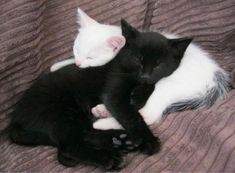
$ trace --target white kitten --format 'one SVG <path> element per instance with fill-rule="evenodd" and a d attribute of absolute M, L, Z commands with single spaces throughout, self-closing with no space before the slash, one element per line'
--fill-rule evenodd
<path fill-rule="evenodd" d="M 163 115 L 173 112 L 202 107 L 206 107 L 210 106 L 215 102 L 224 98 L 229 90 L 228 75 L 210 58 L 209 54 L 196 45 L 191 43 L 187 49 L 180 65 L 174 73 L 167 77 L 162 79 L 155 85 L 155 89 L 143 108 L 139 110 L 145 121 L 149 125 L 160 121 Z M 91 18 L 78 8 L 79 23 L 81 27 L 78 35 L 74 43 L 73 52 L 74 52 L 75 60 L 71 59 L 60 62 L 51 67 L 51 71 L 54 71 L 62 67 L 75 62 L 79 67 L 84 68 L 91 66 L 98 66 L 103 65 L 113 59 L 118 52 L 125 44 L 125 40 L 121 35 L 121 30 L 119 27 L 115 26 L 100 24 Z M 112 117 L 108 117 L 100 119 L 93 124 L 93 127 L 97 129 L 119 129 L 123 127 Z M 100 112 L 104 111 L 105 107 L 99 105 L 91 110 L 97 116 L 102 116 Z M 170 34 L 162 34 L 169 38 L 177 38 L 177 36 Z"/>
<path fill-rule="evenodd" d="M 51 73 L 67 65 L 76 63 L 77 67 L 83 68 L 95 66 L 100 66 L 105 64 L 114 58 L 119 51 L 125 44 L 125 38 L 122 36 L 120 27 L 116 26 L 101 24 L 97 22 L 86 14 L 80 9 L 78 7 L 78 24 L 80 25 L 79 32 L 74 42 L 73 50 L 74 58 L 76 59 L 70 59 L 59 62 L 55 64 L 51 67 Z"/>

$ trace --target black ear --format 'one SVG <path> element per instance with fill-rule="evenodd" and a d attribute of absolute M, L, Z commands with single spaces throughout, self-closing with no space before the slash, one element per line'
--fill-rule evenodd
<path fill-rule="evenodd" d="M 139 32 L 138 30 L 131 26 L 128 22 L 123 19 L 121 19 L 121 24 L 122 34 L 126 39 L 127 41 L 131 39 L 134 39 L 138 36 Z"/>
<path fill-rule="evenodd" d="M 177 50 L 177 57 L 182 58 L 184 53 L 191 42 L 192 42 L 193 38 L 189 37 L 183 37 L 185 38 L 171 39 L 170 38 L 170 43 L 172 47 L 173 48 Z"/>

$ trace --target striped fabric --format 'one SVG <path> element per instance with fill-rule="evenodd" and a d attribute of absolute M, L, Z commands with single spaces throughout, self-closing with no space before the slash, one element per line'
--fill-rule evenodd
<path fill-rule="evenodd" d="M 78 5 L 91 16 L 101 22 L 113 24 L 119 24 L 120 18 L 125 18 L 137 28 L 145 30 L 156 30 L 172 32 L 186 36 L 194 36 L 196 42 L 211 53 L 221 66 L 230 73 L 235 67 L 235 0 L 230 0 L 105 0 L 0 0 L 0 130 L 7 126 L 8 115 L 22 94 L 39 75 L 48 72 L 48 68 L 55 62 L 68 58 L 72 54 L 71 50 L 74 38 L 77 32 L 76 11 Z M 225 100 L 208 109 L 188 111 L 171 114 L 159 124 L 151 127 L 154 133 L 160 136 L 163 145 L 160 153 L 150 157 L 137 153 L 128 154 L 128 165 L 121 172 L 235 172 L 235 90 L 233 89 Z M 56 149 L 51 147 L 25 147 L 12 144 L 7 140 L 0 138 L 0 172 L 101 172 L 98 168 L 81 164 L 74 168 L 66 168 L 59 164 L 56 158 Z"/>

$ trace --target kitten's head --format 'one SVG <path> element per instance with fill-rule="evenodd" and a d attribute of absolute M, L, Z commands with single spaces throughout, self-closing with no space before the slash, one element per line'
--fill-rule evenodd
<path fill-rule="evenodd" d="M 98 22 L 91 18 L 80 9 L 78 9 L 78 23 L 80 26 L 79 33 L 76 38 L 74 43 L 73 50 L 74 55 L 76 64 L 81 68 L 84 68 L 92 66 L 100 66 L 105 64 L 114 58 L 119 51 L 125 44 L 125 38 L 122 36 L 120 27 L 108 25 L 98 23 Z"/>
<path fill-rule="evenodd" d="M 138 79 L 142 83 L 146 83 L 151 84 L 155 83 L 162 78 L 167 76 L 176 70 L 180 63 L 186 49 L 192 40 L 192 38 L 188 38 L 168 39 L 162 35 L 156 32 L 140 32 L 127 23 L 124 19 L 121 22 L 122 33 L 126 40 L 126 44 L 120 53 L 120 56 L 127 56 L 122 58 L 123 63 L 123 68 L 125 68 L 137 72 Z M 126 63 L 129 66 L 125 66 Z"/>

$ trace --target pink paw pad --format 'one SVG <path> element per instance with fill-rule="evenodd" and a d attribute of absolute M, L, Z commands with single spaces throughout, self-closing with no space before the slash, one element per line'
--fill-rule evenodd
<path fill-rule="evenodd" d="M 94 116 L 96 117 L 105 118 L 109 116 L 110 114 L 107 110 L 105 106 L 102 104 L 100 104 L 98 105 L 94 107 L 93 107 L 91 111 Z"/>

